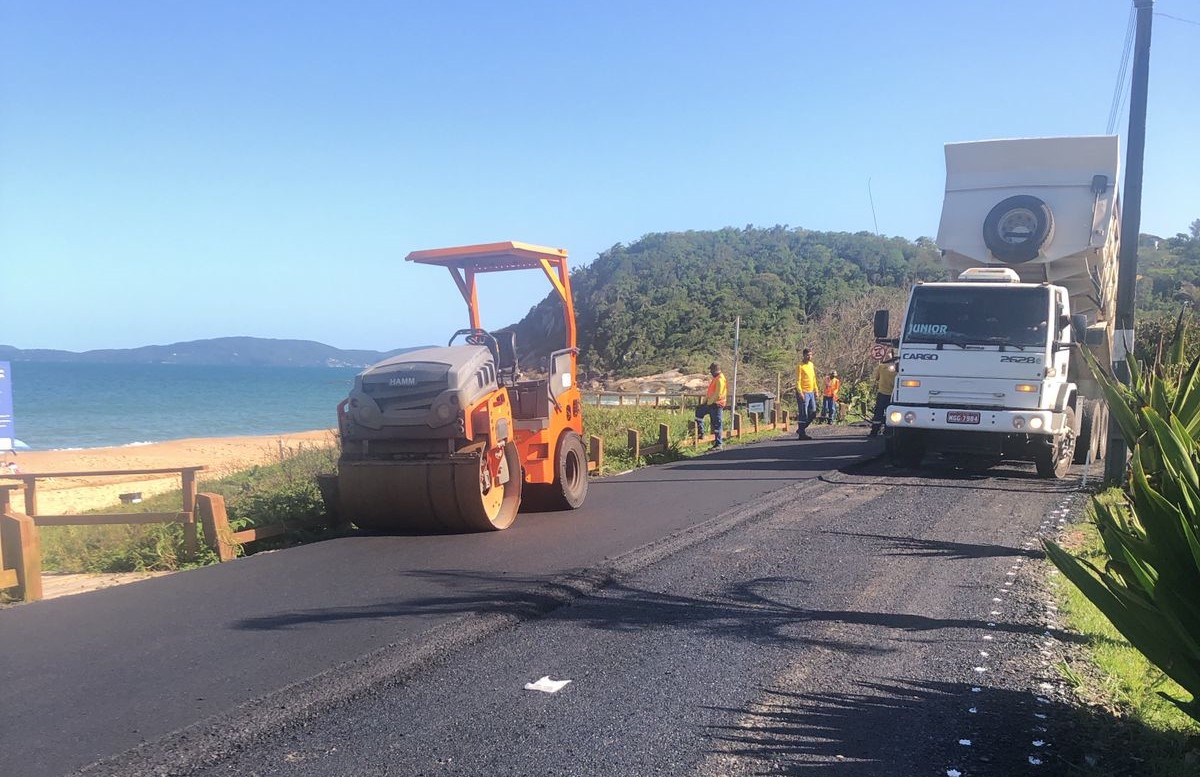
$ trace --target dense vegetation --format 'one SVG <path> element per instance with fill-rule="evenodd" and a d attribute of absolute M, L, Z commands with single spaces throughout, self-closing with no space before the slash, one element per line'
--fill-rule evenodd
<path fill-rule="evenodd" d="M 1158 359 L 1160 348 L 1169 345 L 1181 313 L 1189 332 L 1197 331 L 1196 311 L 1200 301 L 1200 218 L 1190 223 L 1188 233 L 1181 233 L 1166 239 L 1143 235 L 1139 241 L 1138 266 L 1136 341 L 1135 348 L 1138 360 L 1150 365 Z M 1193 336 L 1182 344 L 1183 357 L 1186 362 L 1200 355 L 1200 344 Z"/>
<path fill-rule="evenodd" d="M 741 350 L 745 364 L 791 364 L 797 345 L 809 336 L 818 317 L 877 287 L 901 289 L 918 280 L 941 280 L 945 275 L 935 246 L 927 239 L 887 238 L 863 232 L 854 234 L 749 226 L 743 229 L 649 234 L 629 246 L 619 244 L 602 253 L 593 263 L 572 273 L 582 363 L 588 371 L 646 374 L 672 368 L 700 371 L 709 359 L 731 345 L 734 316 L 741 316 Z M 542 356 L 561 341 L 561 313 L 556 299 L 547 297 L 518 326 L 518 342 L 527 355 Z"/>

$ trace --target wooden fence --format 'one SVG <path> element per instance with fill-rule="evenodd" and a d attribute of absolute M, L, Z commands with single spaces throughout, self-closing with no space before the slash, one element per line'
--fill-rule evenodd
<path fill-rule="evenodd" d="M 40 539 L 37 528 L 44 526 L 176 523 L 183 525 L 185 555 L 194 556 L 199 548 L 195 515 L 197 473 L 206 469 L 203 465 L 178 468 L 34 473 L 0 476 L 0 480 L 20 482 L 0 484 L 0 577 L 0 589 L 15 588 L 19 599 L 34 601 L 42 598 Z M 179 474 L 182 486 L 182 510 L 173 512 L 67 515 L 41 514 L 38 510 L 38 481 L 51 478 L 102 477 Z M 24 490 L 23 513 L 12 505 L 12 494 L 18 490 Z"/>

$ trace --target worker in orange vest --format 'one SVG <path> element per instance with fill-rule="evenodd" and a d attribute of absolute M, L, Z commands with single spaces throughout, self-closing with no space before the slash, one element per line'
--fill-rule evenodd
<path fill-rule="evenodd" d="M 719 450 L 723 448 L 723 411 L 727 401 L 727 384 L 726 379 L 717 363 L 713 362 L 709 367 L 711 378 L 706 394 L 705 403 L 697 406 L 695 413 L 698 434 L 701 439 L 705 435 L 704 419 L 707 415 L 711 420 L 715 439 L 712 445 L 712 449 Z"/>
<path fill-rule="evenodd" d="M 828 374 L 824 385 L 823 398 L 823 413 L 826 424 L 833 424 L 837 419 L 838 397 L 841 385 L 840 379 L 836 370 Z"/>

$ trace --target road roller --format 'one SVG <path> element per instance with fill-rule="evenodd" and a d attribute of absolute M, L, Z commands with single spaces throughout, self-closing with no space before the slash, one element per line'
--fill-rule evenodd
<path fill-rule="evenodd" d="M 351 392 L 337 407 L 341 447 L 337 484 L 337 505 L 341 518 L 369 531 L 477 532 L 506 529 L 515 521 L 523 502 L 545 509 L 573 510 L 584 503 L 588 486 L 587 454 L 583 442 L 580 392 L 576 383 L 577 352 L 575 319 L 565 250 L 517 242 L 504 242 L 411 252 L 406 261 L 447 268 L 468 307 L 469 327 L 453 333 L 446 347 L 423 348 L 403 353 L 371 366 L 356 377 Z M 538 370 L 525 373 L 518 367 L 516 336 L 512 329 L 486 330 L 481 324 L 476 281 L 479 274 L 529 270 L 541 272 L 561 299 L 565 320 L 565 342 Z"/>

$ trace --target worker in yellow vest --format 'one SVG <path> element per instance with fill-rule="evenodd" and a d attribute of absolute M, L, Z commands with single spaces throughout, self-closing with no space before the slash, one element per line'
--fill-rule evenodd
<path fill-rule="evenodd" d="M 798 405 L 798 440 L 809 440 L 813 439 L 806 433 L 807 427 L 815 420 L 817 413 L 817 406 L 816 393 L 818 386 L 811 350 L 806 348 L 802 352 L 802 357 L 796 372 L 796 389 Z"/>
<path fill-rule="evenodd" d="M 886 409 L 890 403 L 897 376 L 897 360 L 889 350 L 874 372 L 873 381 L 876 385 L 877 395 L 871 425 L 871 429 L 868 436 L 874 437 L 879 435 L 884 426 Z"/>
<path fill-rule="evenodd" d="M 707 416 L 711 420 L 715 439 L 711 447 L 715 450 L 720 450 L 723 446 L 723 413 L 727 400 L 727 381 L 718 364 L 714 362 L 708 367 L 712 377 L 706 392 L 705 403 L 697 406 L 695 413 L 698 434 L 701 439 L 705 433 L 704 420 Z"/>

